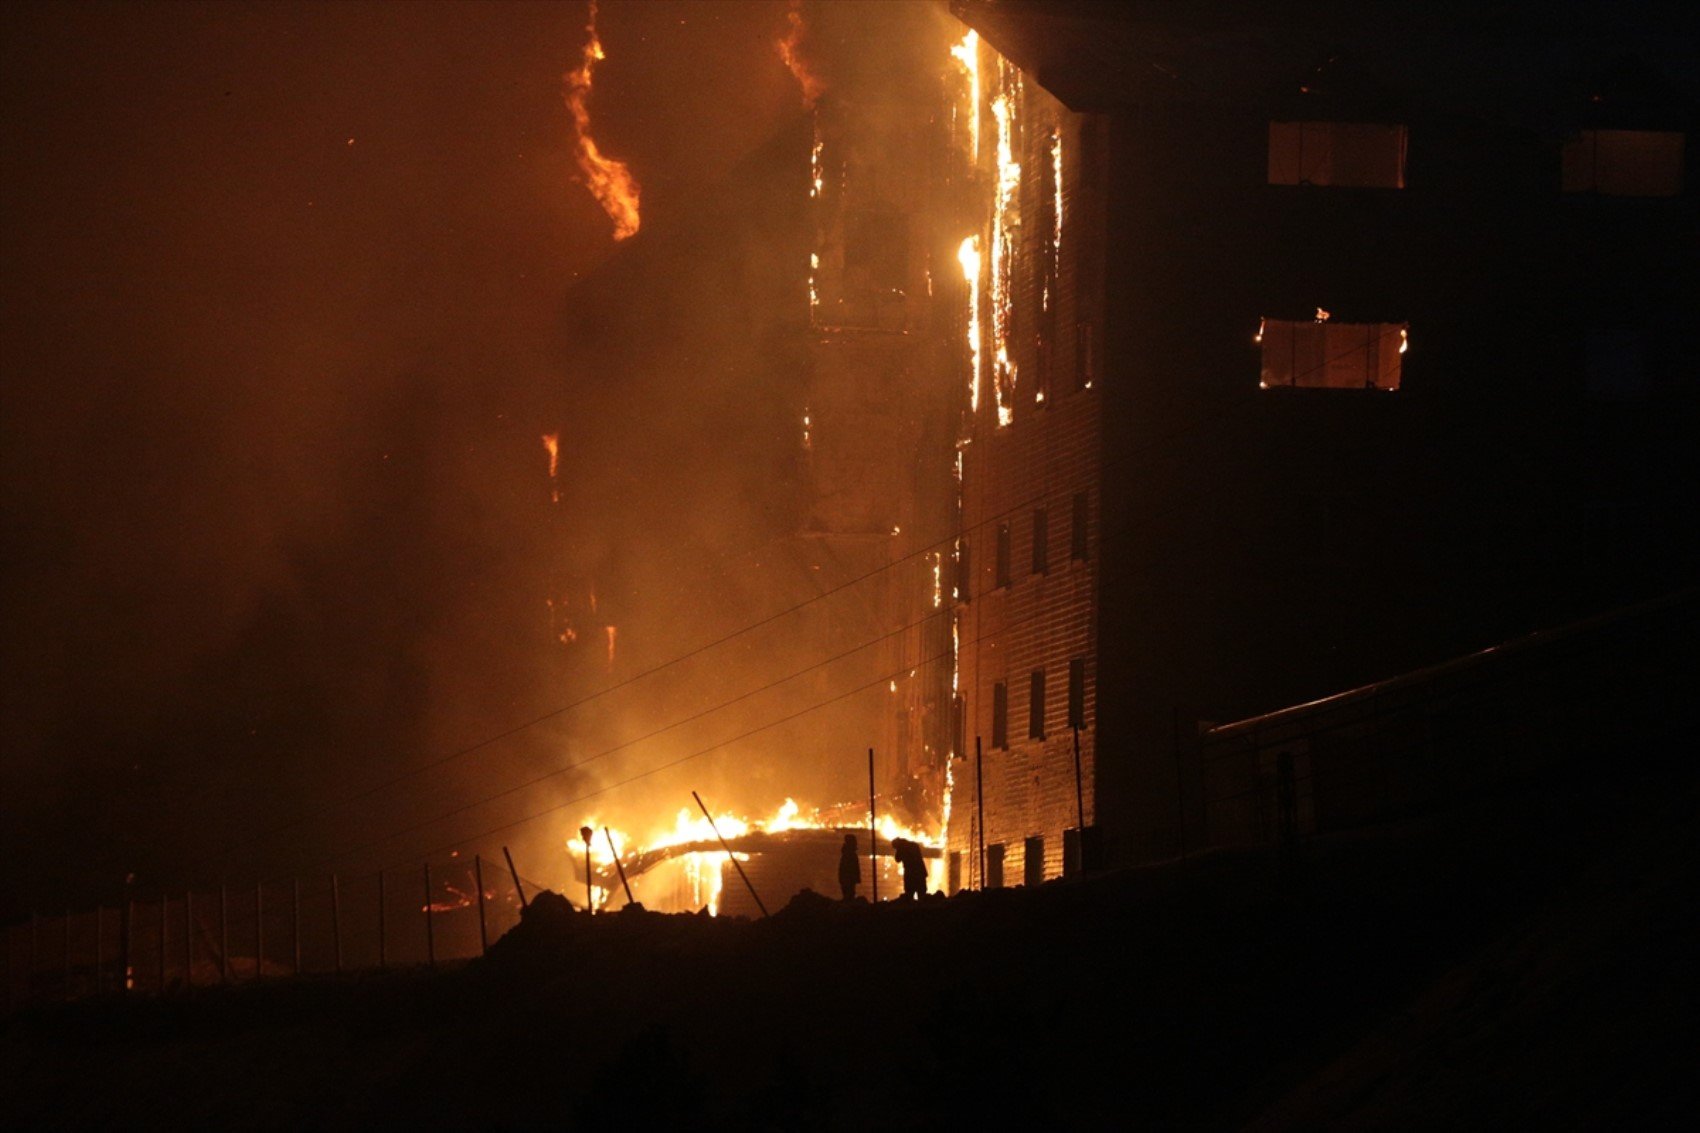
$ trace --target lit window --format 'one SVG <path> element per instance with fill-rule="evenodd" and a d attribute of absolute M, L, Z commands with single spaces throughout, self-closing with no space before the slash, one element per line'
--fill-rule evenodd
<path fill-rule="evenodd" d="M 1269 184 L 1382 188 L 1404 188 L 1407 132 L 1403 125 L 1331 122 L 1273 122 L 1269 124 L 1268 178 Z"/>
<path fill-rule="evenodd" d="M 1000 682 L 993 685 L 992 747 L 999 749 L 1008 749 L 1007 716 L 1007 686 Z"/>
<path fill-rule="evenodd" d="M 1030 676 L 1029 721 L 1029 739 L 1043 739 L 1045 735 L 1045 673 L 1043 669 L 1033 670 Z"/>
<path fill-rule="evenodd" d="M 1626 130 L 1583 130 L 1563 147 L 1561 162 L 1561 185 L 1563 192 L 1591 192 L 1605 195 L 1651 197 L 1680 195 L 1682 188 L 1684 135 L 1677 132 Z"/>
<path fill-rule="evenodd" d="M 1283 387 L 1397 390 L 1401 384 L 1402 359 L 1408 340 L 1407 323 L 1376 323 L 1364 324 L 1309 320 L 1295 321 L 1264 319 L 1256 339 L 1262 350 L 1260 385 L 1264 388 Z"/>
<path fill-rule="evenodd" d="M 1044 882 L 1044 840 L 1042 836 L 1035 836 L 1024 839 L 1024 859 L 1023 876 L 1024 884 L 1028 886 L 1038 886 Z"/>

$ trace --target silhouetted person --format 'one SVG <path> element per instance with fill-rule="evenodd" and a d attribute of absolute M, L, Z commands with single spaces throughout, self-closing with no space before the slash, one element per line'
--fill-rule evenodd
<path fill-rule="evenodd" d="M 893 840 L 893 854 L 902 871 L 904 886 L 904 899 L 918 899 L 926 894 L 926 868 L 919 844 L 909 839 L 898 838 Z"/>
<path fill-rule="evenodd" d="M 843 900 L 848 901 L 854 898 L 861 879 L 858 848 L 855 836 L 851 834 L 846 834 L 841 849 L 839 864 L 839 879 Z"/>

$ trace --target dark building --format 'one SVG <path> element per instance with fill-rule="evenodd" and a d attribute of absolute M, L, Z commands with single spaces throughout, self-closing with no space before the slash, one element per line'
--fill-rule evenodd
<path fill-rule="evenodd" d="M 1005 879 L 1040 876 L 1020 859 L 1039 852 L 1056 872 L 1055 841 L 1074 820 L 1070 723 L 1083 723 L 1086 819 L 1099 825 L 1111 861 L 1169 856 L 1198 834 L 1198 773 L 1190 743 L 1200 720 L 1232 720 L 1400 673 L 1522 633 L 1690 584 L 1696 576 L 1694 390 L 1688 344 L 1697 273 L 1691 102 L 1667 62 L 1693 50 L 1692 27 L 1644 27 L 1619 9 L 1565 4 L 1548 11 L 1327 6 L 1300 14 L 1268 6 L 961 2 L 951 9 L 980 34 L 982 176 L 991 180 L 978 239 L 1009 262 L 984 267 L 978 303 L 1002 323 L 982 362 L 963 491 L 969 583 L 959 618 L 978 643 L 963 693 L 969 730 L 983 739 L 985 832 Z M 952 821 L 952 850 L 978 856 L 970 823 Z M 990 131 L 1012 149 L 985 157 Z M 959 788 L 955 815 L 976 802 Z"/>

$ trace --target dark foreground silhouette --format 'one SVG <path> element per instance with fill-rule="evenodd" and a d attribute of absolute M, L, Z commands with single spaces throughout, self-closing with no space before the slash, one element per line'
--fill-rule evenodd
<path fill-rule="evenodd" d="M 590 919 L 545 894 L 483 960 L 447 970 L 278 981 L 129 1004 L 114 1000 L 30 1009 L 0 1022 L 0 1114 L 6 1124 L 354 1126 L 644 1128 L 675 1120 L 681 1128 L 1045 1128 L 1170 1123 L 1199 1127 L 1534 1125 L 1678 1125 L 1696 1050 L 1695 937 L 1684 926 L 1700 867 L 1693 774 L 1644 773 L 1560 775 L 1370 833 L 1304 840 L 1284 883 L 1279 851 L 1228 853 L 1037 887 L 881 904 L 803 893 L 765 922 L 630 912 Z"/>

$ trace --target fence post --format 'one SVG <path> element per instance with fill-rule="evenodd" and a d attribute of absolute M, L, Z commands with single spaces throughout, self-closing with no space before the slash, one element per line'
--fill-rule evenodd
<path fill-rule="evenodd" d="M 387 940 L 385 871 L 380 870 L 378 874 L 378 924 L 379 946 L 379 962 L 380 968 L 387 967 Z"/>
<path fill-rule="evenodd" d="M 263 975 L 263 882 L 257 881 L 255 886 L 256 948 L 254 978 L 258 981 Z"/>
<path fill-rule="evenodd" d="M 340 892 L 338 875 L 334 872 L 331 876 L 332 912 L 334 947 L 335 971 L 340 974 L 343 969 L 343 962 L 342 939 L 340 921 Z"/>
<path fill-rule="evenodd" d="M 876 802 L 874 750 L 871 746 L 868 750 L 868 771 L 870 814 L 870 866 L 872 903 L 878 904 L 879 878 L 879 868 L 877 846 L 877 813 Z"/>
<path fill-rule="evenodd" d="M 219 897 L 219 916 L 220 950 L 219 965 L 221 982 L 228 982 L 229 976 L 228 896 L 228 885 L 226 879 L 221 878 Z"/>
<path fill-rule="evenodd" d="M 185 972 L 184 984 L 186 989 L 193 987 L 194 971 L 194 925 L 192 907 L 192 889 L 186 889 L 184 903 L 184 950 Z"/>
<path fill-rule="evenodd" d="M 299 878 L 292 878 L 291 938 L 292 958 L 292 975 L 299 977 L 302 969 L 301 960 L 300 927 L 300 891 Z"/>
<path fill-rule="evenodd" d="M 423 867 L 423 873 L 425 892 L 425 904 L 424 909 L 425 919 L 428 965 L 434 968 L 435 962 L 432 890 L 430 865 L 427 861 Z"/>
<path fill-rule="evenodd" d="M 482 879 L 481 856 L 475 854 L 474 863 L 474 876 L 477 893 L 477 904 L 479 920 L 480 944 L 480 954 L 484 955 L 488 949 L 487 936 L 485 898 L 484 884 Z"/>

